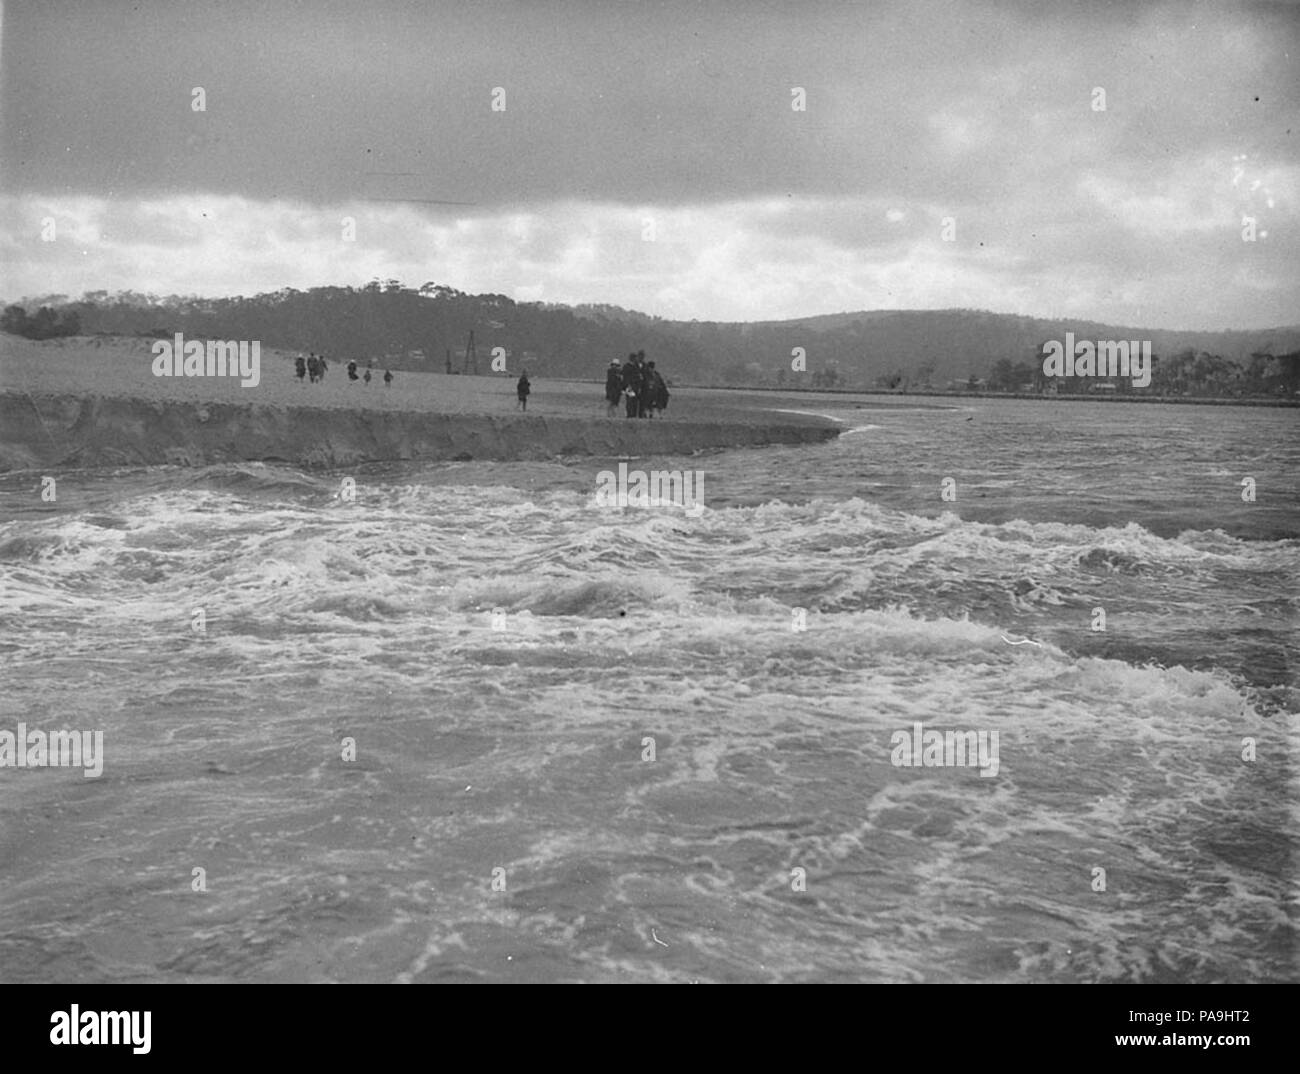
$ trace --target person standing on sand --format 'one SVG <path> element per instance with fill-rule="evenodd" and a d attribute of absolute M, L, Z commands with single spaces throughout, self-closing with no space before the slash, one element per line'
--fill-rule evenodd
<path fill-rule="evenodd" d="M 327 363 L 324 355 L 323 354 L 318 357 L 318 376 L 321 383 L 323 382 L 327 368 Z"/>
<path fill-rule="evenodd" d="M 522 372 L 517 384 L 518 409 L 526 412 L 528 396 L 530 393 L 530 383 L 527 375 L 526 370 Z"/>
<path fill-rule="evenodd" d="M 383 379 L 385 383 L 386 387 L 391 385 L 394 378 L 391 372 L 386 370 Z"/>
<path fill-rule="evenodd" d="M 319 365 L 316 356 L 312 352 L 307 361 L 307 367 L 310 383 L 316 383 L 319 373 Z"/>
<path fill-rule="evenodd" d="M 661 417 L 668 404 L 670 394 L 664 377 L 655 370 L 654 375 L 657 393 L 656 398 L 656 407 L 659 411 Z"/>
<path fill-rule="evenodd" d="M 364 382 L 368 385 L 371 381 L 372 375 L 370 368 L 367 368 L 364 374 L 363 378 Z"/>
<path fill-rule="evenodd" d="M 622 368 L 621 382 L 622 390 L 626 400 L 626 418 L 633 418 L 637 416 L 637 396 L 640 389 L 639 371 L 637 366 L 635 353 L 631 353 Z"/>
<path fill-rule="evenodd" d="M 647 403 L 647 416 L 653 419 L 655 410 L 661 411 L 666 404 L 667 389 L 662 378 L 655 368 L 655 362 L 647 362 L 645 375 Z"/>
<path fill-rule="evenodd" d="M 347 374 L 350 381 L 355 381 L 358 379 L 357 370 L 357 364 L 356 360 L 350 360 L 347 364 Z"/>
<path fill-rule="evenodd" d="M 637 413 L 638 418 L 645 418 L 649 416 L 649 409 L 651 402 L 651 384 L 646 364 L 644 351 L 638 351 L 636 358 L 639 382 Z"/>
<path fill-rule="evenodd" d="M 296 375 L 301 384 L 306 374 L 306 362 L 302 355 L 298 355 L 295 361 L 295 365 Z"/>
<path fill-rule="evenodd" d="M 612 359 L 606 373 L 605 397 L 607 402 L 607 416 L 612 417 L 616 415 L 619 401 L 622 391 L 622 373 L 617 359 Z"/>

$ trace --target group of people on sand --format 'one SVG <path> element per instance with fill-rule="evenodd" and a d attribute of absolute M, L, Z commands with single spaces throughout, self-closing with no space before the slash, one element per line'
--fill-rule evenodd
<path fill-rule="evenodd" d="M 323 354 L 318 356 L 313 352 L 306 358 L 299 354 L 295 360 L 295 370 L 297 378 L 302 382 L 307 376 L 311 383 L 323 382 L 328 364 Z M 367 385 L 371 382 L 374 360 L 371 358 L 362 378 L 358 376 L 358 364 L 356 360 L 348 361 L 346 368 L 349 381 L 363 380 Z M 386 386 L 391 385 L 394 379 L 391 371 L 385 370 L 383 378 Z"/>
<path fill-rule="evenodd" d="M 313 352 L 305 360 L 302 355 L 298 355 L 295 361 L 295 367 L 297 378 L 301 381 L 307 375 L 312 383 L 323 381 L 328 365 L 323 355 L 318 356 Z"/>
<path fill-rule="evenodd" d="M 608 416 L 616 415 L 620 399 L 624 400 L 626 418 L 654 418 L 656 411 L 661 415 L 668 405 L 669 393 L 665 379 L 657 372 L 654 361 L 646 361 L 644 350 L 630 354 L 624 364 L 613 358 L 607 371 L 605 394 Z M 295 360 L 295 371 L 300 383 L 307 377 L 311 383 L 323 382 L 328 364 L 323 354 L 318 356 L 313 352 L 305 358 L 299 354 Z M 358 363 L 355 359 L 347 362 L 346 370 L 349 381 L 361 380 L 368 385 L 373 377 L 374 360 L 370 359 L 362 376 L 358 372 Z M 531 385 L 526 371 L 522 371 L 516 385 L 518 409 L 526 412 Z M 391 385 L 394 379 L 393 374 L 386 370 L 383 375 L 385 386 Z"/>
<path fill-rule="evenodd" d="M 621 364 L 618 359 L 612 359 L 607 372 L 605 393 L 608 417 L 616 415 L 620 397 L 625 401 L 625 417 L 630 418 L 653 418 L 657 410 L 661 416 L 668 404 L 669 394 L 665 379 L 656 371 L 654 361 L 646 362 L 644 350 L 629 354 L 627 361 Z"/>

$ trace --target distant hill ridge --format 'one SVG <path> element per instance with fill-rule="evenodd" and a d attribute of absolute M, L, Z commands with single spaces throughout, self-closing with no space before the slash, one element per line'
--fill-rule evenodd
<path fill-rule="evenodd" d="M 1212 332 L 1158 329 L 960 309 L 849 312 L 775 321 L 739 322 L 672 321 L 607 304 L 520 303 L 500 294 L 471 295 L 430 282 L 415 290 L 392 279 L 359 287 L 325 287 L 220 299 L 93 292 L 76 301 L 56 294 L 22 301 L 24 314 L 36 315 L 42 305 L 75 317 L 81 332 L 150 336 L 181 332 L 193 338 L 260 339 L 266 346 L 325 353 L 334 358 L 373 358 L 394 369 L 445 370 L 449 351 L 453 370 L 465 369 L 468 334 L 474 331 L 478 372 L 489 373 L 495 347 L 503 350 L 510 373 L 524 366 L 539 376 L 598 378 L 611 359 L 642 349 L 676 382 L 735 385 L 809 382 L 832 374 L 840 386 L 874 387 L 885 381 L 914 386 L 988 378 L 998 362 L 1041 364 L 1041 343 L 1072 331 L 1076 339 L 1150 340 L 1157 356 L 1184 351 L 1203 352 L 1246 367 L 1254 354 L 1284 355 L 1300 351 L 1300 326 Z M 792 351 L 804 349 L 806 373 L 791 372 Z"/>

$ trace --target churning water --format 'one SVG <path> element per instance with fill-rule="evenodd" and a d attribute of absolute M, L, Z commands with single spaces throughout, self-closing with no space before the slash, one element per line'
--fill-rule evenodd
<path fill-rule="evenodd" d="M 406 464 L 324 474 L 260 464 L 57 473 L 57 501 L 41 502 L 39 473 L 0 478 L 1 729 L 103 730 L 104 771 L 97 779 L 70 768 L 0 768 L 0 978 L 7 981 L 520 980 L 1246 981 L 1296 979 L 1296 582 L 1300 565 L 1300 452 L 1294 410 L 984 402 L 956 410 L 875 409 L 836 443 L 628 462 L 637 468 L 700 470 L 706 511 L 596 507 L 597 475 L 618 462 Z M 891 740 L 924 728 L 998 733 L 999 768 L 894 766 Z"/>

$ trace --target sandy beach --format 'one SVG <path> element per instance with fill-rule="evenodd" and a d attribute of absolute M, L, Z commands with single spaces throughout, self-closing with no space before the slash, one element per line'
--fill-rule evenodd
<path fill-rule="evenodd" d="M 262 348 L 258 384 L 244 387 L 237 377 L 155 377 L 151 339 L 80 337 L 37 342 L 0 334 L 0 471 L 49 466 L 90 466 L 171 463 L 189 465 L 238 460 L 276 460 L 321 467 L 400 459 L 542 459 L 562 455 L 687 454 L 707 448 L 822 441 L 838 435 L 839 423 L 814 413 L 819 405 L 800 398 L 801 413 L 782 395 L 674 388 L 667 418 L 649 421 L 606 416 L 602 384 L 533 380 L 528 412 L 519 413 L 514 392 L 518 370 L 490 377 L 396 371 L 392 385 L 383 384 L 383 367 L 376 366 L 371 384 L 349 381 L 342 361 L 332 363 L 323 383 L 300 382 L 293 372 L 294 353 Z"/>

